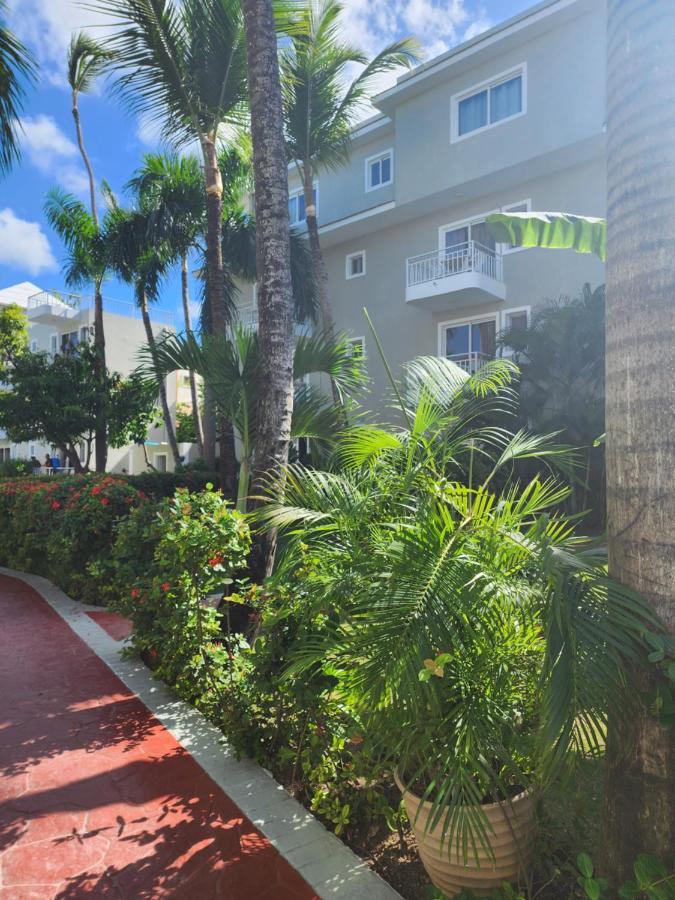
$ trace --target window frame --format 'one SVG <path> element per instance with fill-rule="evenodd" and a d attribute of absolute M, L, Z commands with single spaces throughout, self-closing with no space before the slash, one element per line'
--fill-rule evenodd
<path fill-rule="evenodd" d="M 153 464 L 156 470 L 160 472 L 168 472 L 168 452 L 157 452 L 153 454 Z M 156 464 L 159 458 L 164 458 L 165 469 L 158 469 Z"/>
<path fill-rule="evenodd" d="M 394 183 L 394 148 L 390 147 L 370 156 L 365 159 L 365 189 L 366 193 L 372 192 L 391 185 Z M 390 159 L 390 177 L 388 181 L 380 183 L 376 185 L 371 185 L 370 174 L 370 167 L 373 162 L 379 161 L 387 157 Z"/>
<path fill-rule="evenodd" d="M 350 280 L 362 277 L 366 275 L 366 250 L 359 250 L 346 255 L 345 260 L 345 276 L 347 280 Z M 362 271 L 357 273 L 351 273 L 350 264 L 352 260 L 359 257 L 362 257 L 363 263 Z"/>
<path fill-rule="evenodd" d="M 467 316 L 455 319 L 442 321 L 438 323 L 438 357 L 444 359 L 448 358 L 444 352 L 445 338 L 445 330 L 449 327 L 454 327 L 462 325 L 471 325 L 491 321 L 495 321 L 495 335 L 498 335 L 501 321 L 501 311 L 498 310 L 491 313 L 487 313 L 473 317 Z"/>
<path fill-rule="evenodd" d="M 499 319 L 499 334 L 505 331 L 508 326 L 508 317 L 515 314 L 526 313 L 526 324 L 529 328 L 531 320 L 531 305 L 524 305 L 500 310 Z M 513 355 L 513 349 L 502 346 L 500 349 L 500 358 L 510 359 Z"/>
<path fill-rule="evenodd" d="M 313 179 L 313 189 L 316 195 L 316 203 L 315 201 L 317 223 L 319 216 L 319 183 L 318 179 Z M 294 189 L 289 189 L 289 205 L 291 200 L 300 196 L 304 196 L 304 189 L 302 185 Z M 292 221 L 289 213 L 289 223 L 291 228 L 306 225 L 306 217 L 301 220 Z"/>
<path fill-rule="evenodd" d="M 509 211 L 513 211 L 512 207 L 523 205 L 523 203 L 526 207 L 526 212 L 531 212 L 532 208 L 532 202 L 531 198 L 527 198 L 504 205 L 498 210 L 502 213 L 508 213 Z M 499 243 L 502 255 L 508 255 L 532 248 L 521 246 L 510 246 L 506 243 Z"/>
<path fill-rule="evenodd" d="M 467 227 L 484 222 L 489 215 L 507 212 L 511 207 L 521 205 L 527 203 L 527 211 L 531 211 L 532 207 L 532 198 L 522 199 L 523 200 L 514 201 L 493 209 L 478 213 L 472 216 L 446 224 L 439 226 L 438 231 L 438 247 L 439 251 L 445 250 L 445 234 L 450 231 L 463 227 Z M 504 250 L 505 244 L 496 241 L 496 250 L 503 255 L 517 252 L 533 248 L 521 247 L 515 247 Z M 472 240 L 470 230 L 468 241 Z"/>
<path fill-rule="evenodd" d="M 366 349 L 366 341 L 364 336 L 358 335 L 360 336 L 349 337 L 348 342 L 353 349 L 356 345 L 360 345 L 361 349 L 361 355 L 363 359 L 365 357 Z"/>
<path fill-rule="evenodd" d="M 451 96 L 451 143 L 457 143 L 466 139 L 485 132 L 504 123 L 513 121 L 518 118 L 527 114 L 527 62 L 522 62 L 505 71 L 472 86 Z M 518 76 L 521 76 L 521 110 L 496 122 L 490 122 L 490 114 L 491 104 L 490 95 L 491 89 Z M 487 121 L 485 125 L 460 135 L 459 130 L 459 105 L 462 101 L 487 90 Z"/>

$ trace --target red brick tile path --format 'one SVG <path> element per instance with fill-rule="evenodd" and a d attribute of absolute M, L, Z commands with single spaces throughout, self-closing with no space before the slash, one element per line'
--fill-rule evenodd
<path fill-rule="evenodd" d="M 132 633 L 133 625 L 131 620 L 116 613 L 103 610 L 99 611 L 87 611 L 87 615 L 109 634 L 115 641 L 121 641 L 128 637 Z"/>
<path fill-rule="evenodd" d="M 309 900 L 318 896 L 146 708 L 32 588 L 20 581 L 0 574 L 0 896 L 0 900 L 64 900 L 68 898 L 121 898 L 152 900 L 169 897 L 196 900 Z"/>

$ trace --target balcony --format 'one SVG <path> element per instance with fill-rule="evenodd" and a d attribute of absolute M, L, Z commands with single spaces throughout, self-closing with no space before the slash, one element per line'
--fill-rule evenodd
<path fill-rule="evenodd" d="M 409 258 L 406 265 L 406 302 L 423 301 L 427 308 L 437 311 L 447 309 L 450 301 L 459 306 L 484 303 L 496 300 L 504 301 L 506 293 L 503 277 L 502 254 L 475 241 L 469 241 Z"/>
<path fill-rule="evenodd" d="M 257 331 L 258 327 L 258 306 L 249 304 L 238 308 L 237 313 L 238 321 L 246 330 Z M 296 336 L 300 336 L 309 334 L 312 328 L 311 323 L 296 323 L 294 325 L 294 332 Z"/>
<path fill-rule="evenodd" d="M 486 363 L 494 359 L 494 356 L 484 353 L 472 351 L 464 354 L 455 354 L 445 357 L 457 365 L 469 374 L 473 374 Z"/>
<path fill-rule="evenodd" d="M 27 316 L 30 321 L 39 324 L 58 326 L 63 324 L 69 319 L 74 319 L 80 312 L 80 299 L 78 295 L 72 294 L 63 294 L 56 292 L 43 291 L 27 298 Z"/>

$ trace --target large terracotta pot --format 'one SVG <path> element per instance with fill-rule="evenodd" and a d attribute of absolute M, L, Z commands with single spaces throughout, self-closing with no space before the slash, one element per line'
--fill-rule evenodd
<path fill-rule="evenodd" d="M 476 896 L 486 895 L 506 881 L 516 881 L 530 855 L 536 830 L 535 807 L 532 792 L 528 790 L 514 797 L 510 802 L 485 804 L 481 807 L 488 823 L 487 829 L 494 860 L 479 844 L 477 857 L 469 847 L 466 866 L 464 862 L 462 852 L 442 841 L 443 820 L 426 833 L 425 828 L 431 808 L 431 803 L 424 801 L 404 787 L 397 773 L 396 782 L 403 795 L 404 805 L 418 843 L 418 849 L 422 862 L 434 885 L 451 898 L 465 889 L 471 889 Z"/>

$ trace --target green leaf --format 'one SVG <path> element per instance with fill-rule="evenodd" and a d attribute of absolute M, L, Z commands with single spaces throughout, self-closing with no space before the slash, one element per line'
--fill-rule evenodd
<path fill-rule="evenodd" d="M 558 212 L 527 212 L 506 214 L 498 213 L 489 215 L 486 220 L 491 232 L 497 241 L 520 247 L 540 247 L 554 249 L 571 249 L 583 253 L 593 253 L 604 261 L 606 249 L 606 220 Z"/>
<path fill-rule="evenodd" d="M 587 853 L 583 852 L 577 855 L 577 866 L 582 875 L 586 878 L 592 878 L 593 872 L 593 864 L 590 856 Z"/>

